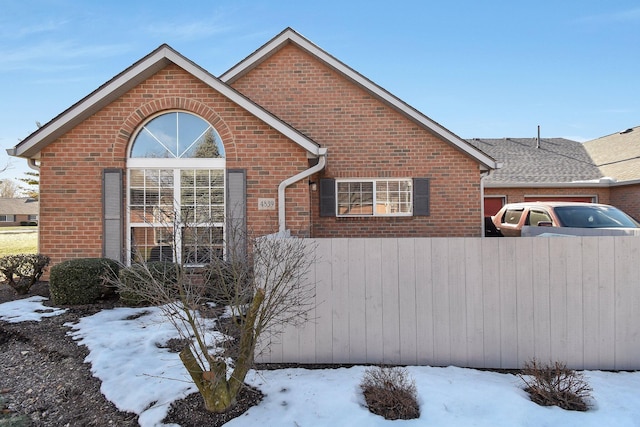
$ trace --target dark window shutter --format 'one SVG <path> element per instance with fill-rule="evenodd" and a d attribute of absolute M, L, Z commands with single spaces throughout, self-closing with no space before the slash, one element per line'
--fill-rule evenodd
<path fill-rule="evenodd" d="M 335 191 L 336 186 L 335 183 L 335 179 L 329 178 L 321 178 L 320 181 L 320 217 L 332 217 L 336 216 L 336 209 L 335 202 L 336 204 Z"/>
<path fill-rule="evenodd" d="M 123 245 L 123 173 L 121 169 L 103 169 L 102 193 L 103 209 L 103 256 L 117 261 L 122 263 Z"/>
<path fill-rule="evenodd" d="M 226 171 L 227 175 L 226 183 L 227 187 L 226 226 L 225 234 L 227 235 L 227 249 L 232 257 L 234 254 L 241 255 L 246 253 L 247 222 L 246 219 L 246 171 L 242 169 L 230 169 Z"/>
<path fill-rule="evenodd" d="M 413 216 L 430 216 L 430 179 L 426 178 L 413 178 Z"/>

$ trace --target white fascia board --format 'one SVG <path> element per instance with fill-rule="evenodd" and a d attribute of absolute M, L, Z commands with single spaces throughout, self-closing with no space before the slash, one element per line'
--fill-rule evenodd
<path fill-rule="evenodd" d="M 334 57 L 293 30 L 289 28 L 219 77 L 225 83 L 231 82 L 249 70 L 256 64 L 272 54 L 285 44 L 291 42 L 306 50 L 317 58 L 349 79 L 362 86 L 367 91 L 380 98 L 386 103 L 425 127 L 434 133 L 477 160 L 489 169 L 495 169 L 499 168 L 496 160 L 449 131 L 420 112 Z"/>
<path fill-rule="evenodd" d="M 32 134 L 14 148 L 6 150 L 11 155 L 30 158 L 36 156 L 47 141 L 51 141 L 60 136 L 109 103 L 172 62 L 201 80 L 214 89 L 290 139 L 315 156 L 320 155 L 319 151 L 320 147 L 314 142 L 263 109 L 204 70 L 176 52 L 168 46 L 163 46 L 155 52 L 98 89 Z"/>
<path fill-rule="evenodd" d="M 493 182 L 485 181 L 484 187 L 487 188 L 605 188 L 614 186 L 618 183 L 602 182 L 549 182 L 533 183 L 527 182 L 523 183 L 513 182 Z"/>
<path fill-rule="evenodd" d="M 15 147 L 14 155 L 20 157 L 33 157 L 40 151 L 42 142 L 57 138 L 89 116 L 97 111 L 108 103 L 114 100 L 129 89 L 145 79 L 168 64 L 162 61 L 165 48 L 146 58 L 110 82 L 101 87 L 68 109 L 28 137 Z"/>

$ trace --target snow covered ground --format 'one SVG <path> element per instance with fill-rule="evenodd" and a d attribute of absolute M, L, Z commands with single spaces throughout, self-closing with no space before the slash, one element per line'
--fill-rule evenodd
<path fill-rule="evenodd" d="M 565 411 L 556 407 L 540 407 L 529 400 L 516 376 L 454 367 L 409 367 L 408 371 L 416 383 L 421 406 L 421 418 L 409 421 L 387 421 L 366 410 L 359 386 L 365 367 L 357 366 L 350 368 L 316 370 L 290 369 L 248 373 L 247 382 L 259 388 L 266 395 L 262 403 L 225 425 L 232 427 L 277 426 L 305 427 L 330 426 L 396 427 L 409 426 L 476 426 L 499 427 L 536 426 L 625 427 L 640 426 L 640 372 L 626 373 L 587 371 L 585 376 L 593 390 L 592 409 L 585 413 Z M 138 413 L 140 426 L 160 426 L 171 402 L 196 391 L 177 355 L 157 346 L 178 335 L 157 308 L 118 308 L 104 311 L 83 319 L 73 327 L 71 335 L 91 351 L 86 361 L 91 363 L 93 374 L 102 381 L 102 393 L 120 409 Z M 42 297 L 31 298 L 0 304 L 0 320 L 11 322 L 38 320 L 45 316 L 60 314 L 42 305 Z"/>

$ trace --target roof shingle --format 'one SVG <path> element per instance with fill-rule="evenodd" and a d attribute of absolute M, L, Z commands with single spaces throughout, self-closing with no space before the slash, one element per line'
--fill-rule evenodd
<path fill-rule="evenodd" d="M 0 198 L 0 214 L 7 215 L 39 215 L 39 201 L 32 198 Z"/>
<path fill-rule="evenodd" d="M 640 179 L 640 125 L 639 126 L 589 141 L 584 143 L 585 148 L 592 158 L 594 162 L 600 169 L 605 176 L 613 177 L 619 181 L 635 180 Z"/>
<path fill-rule="evenodd" d="M 597 180 L 603 176 L 588 154 L 583 145 L 579 142 L 563 138 L 541 138 L 538 146 L 537 138 L 501 138 L 497 139 L 473 138 L 469 142 L 503 164 L 502 168 L 495 171 L 487 178 L 487 182 L 500 183 L 567 183 L 571 182 Z"/>

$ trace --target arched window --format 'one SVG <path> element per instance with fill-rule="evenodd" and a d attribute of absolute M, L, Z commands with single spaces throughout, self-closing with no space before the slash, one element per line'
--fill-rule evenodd
<path fill-rule="evenodd" d="M 223 256 L 225 197 L 225 170 L 224 147 L 220 137 L 214 128 L 203 119 L 190 113 L 174 111 L 156 116 L 141 126 L 133 137 L 128 160 L 128 226 L 127 247 L 131 255 L 128 259 L 138 261 L 174 260 L 195 265 L 207 263 L 213 256 Z"/>

